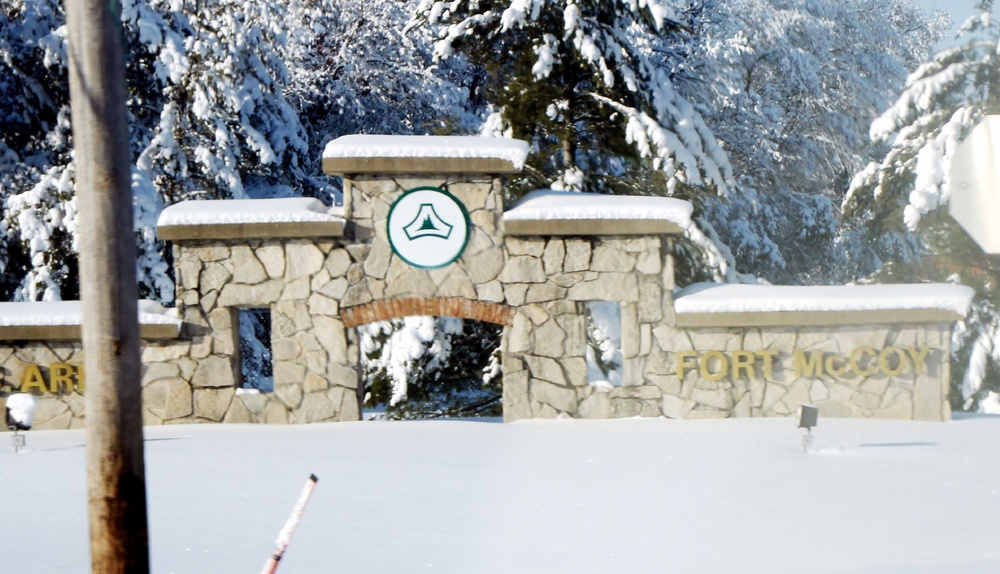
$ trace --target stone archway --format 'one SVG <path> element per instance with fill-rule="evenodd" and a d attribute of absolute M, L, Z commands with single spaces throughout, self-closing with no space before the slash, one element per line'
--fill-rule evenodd
<path fill-rule="evenodd" d="M 324 172 L 343 177 L 343 206 L 330 207 L 306 198 L 210 202 L 168 207 L 158 227 L 161 238 L 174 240 L 178 315 L 184 322 L 184 340 L 144 350 L 151 364 L 147 394 L 184 407 L 158 421 L 305 422 L 360 419 L 358 324 L 414 315 L 462 317 L 503 325 L 502 348 L 504 420 L 540 417 L 609 418 L 635 416 L 701 417 L 788 414 L 799 399 L 817 401 L 854 390 L 851 386 L 829 387 L 815 377 L 795 374 L 795 349 L 788 348 L 789 332 L 834 341 L 823 364 L 834 374 L 854 347 L 877 349 L 871 323 L 916 323 L 914 329 L 892 326 L 892 343 L 904 336 L 947 357 L 947 331 L 956 312 L 936 307 L 923 314 L 900 308 L 881 316 L 840 311 L 798 313 L 694 311 L 676 306 L 672 238 L 692 227 L 692 205 L 677 199 L 594 195 L 539 190 L 507 206 L 503 176 L 518 173 L 528 151 L 526 143 L 493 138 L 349 136 L 330 143 L 324 151 Z M 245 394 L 235 370 L 234 316 L 243 307 L 267 308 L 271 313 L 274 360 L 274 393 Z M 922 418 L 947 418 L 947 404 L 941 401 L 948 377 L 946 361 L 941 369 L 904 378 L 883 397 L 866 395 L 850 408 L 859 416 L 882 412 Z M 590 375 L 590 310 L 595 302 L 612 307 L 620 361 L 614 383 Z M 699 356 L 725 357 L 732 352 L 731 374 L 690 368 Z M 781 354 L 792 371 L 771 377 L 768 361 L 755 371 L 747 360 Z M 895 396 L 912 396 L 914 400 L 893 403 Z M 861 325 L 843 332 L 836 325 Z"/>
<path fill-rule="evenodd" d="M 505 396 L 502 381 L 502 356 L 503 340 L 512 321 L 514 310 L 509 306 L 454 297 L 407 297 L 379 301 L 340 310 L 350 347 L 358 349 L 357 384 L 358 411 L 363 420 L 382 419 L 418 419 L 448 417 L 499 417 Z M 405 375 L 397 369 L 406 364 Z"/>
<path fill-rule="evenodd" d="M 177 310 L 140 314 L 172 335 L 144 334 L 142 381 L 145 423 L 210 422 L 301 423 L 359 419 L 359 347 L 356 327 L 365 323 L 414 315 L 467 318 L 502 325 L 503 419 L 550 417 L 609 418 L 634 416 L 701 417 L 789 415 L 802 400 L 820 404 L 828 413 L 947 420 L 948 332 L 970 303 L 972 289 L 951 285 L 908 286 L 904 297 L 895 287 L 876 307 L 825 307 L 826 303 L 859 298 L 860 287 L 830 288 L 803 297 L 798 288 L 702 285 L 675 291 L 672 238 L 693 228 L 691 203 L 674 198 L 614 196 L 538 190 L 507 206 L 503 176 L 520 172 L 528 151 L 527 143 L 502 138 L 349 136 L 330 143 L 324 151 L 324 172 L 343 177 L 343 206 L 328 206 L 315 199 L 297 198 L 183 202 L 165 209 L 158 222 L 158 238 L 172 241 Z M 271 391 L 246 386 L 241 367 L 239 315 L 249 310 L 269 315 L 273 378 Z M 9 341 L 4 369 L 24 367 L 16 352 L 20 339 L 47 340 L 34 362 L 71 365 L 80 349 L 69 330 L 41 323 L 3 327 Z M 618 353 L 614 382 L 590 371 L 593 304 L 608 305 Z M 43 398 L 43 409 L 56 409 L 69 424 L 83 421 L 78 399 Z M 877 356 L 909 357 L 910 369 L 853 367 L 852 362 Z M 732 301 L 746 302 L 746 287 L 765 290 L 749 298 L 755 304 L 731 306 Z M 4 370 L 0 394 L 13 388 Z M 36 377 L 28 387 L 41 391 Z"/>
<path fill-rule="evenodd" d="M 512 319 L 512 308 L 506 305 L 465 299 L 454 297 L 435 297 L 425 298 L 407 297 L 379 301 L 345 308 L 340 311 L 345 327 L 350 328 L 377 321 L 381 321 L 409 316 L 445 316 L 486 322 L 510 326 Z"/>

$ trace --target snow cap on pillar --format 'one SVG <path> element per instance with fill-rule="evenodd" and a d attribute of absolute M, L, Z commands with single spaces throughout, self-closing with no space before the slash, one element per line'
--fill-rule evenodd
<path fill-rule="evenodd" d="M 363 173 L 373 174 L 470 173 L 505 174 L 519 173 L 524 167 L 529 147 L 527 142 L 513 139 L 475 136 L 355 135 L 348 135 L 333 140 L 326 145 L 323 155 L 323 171 L 329 175 L 347 175 Z"/>

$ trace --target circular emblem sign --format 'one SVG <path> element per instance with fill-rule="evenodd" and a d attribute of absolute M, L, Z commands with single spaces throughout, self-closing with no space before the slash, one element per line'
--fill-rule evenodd
<path fill-rule="evenodd" d="M 387 226 L 389 243 L 395 253 L 412 266 L 423 268 L 436 268 L 450 264 L 462 254 L 468 241 L 470 227 L 468 215 L 463 203 L 442 188 L 420 187 L 408 191 L 395 201 L 389 211 Z"/>

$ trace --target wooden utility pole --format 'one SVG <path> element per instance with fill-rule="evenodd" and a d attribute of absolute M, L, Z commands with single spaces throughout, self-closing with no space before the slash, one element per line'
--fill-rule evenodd
<path fill-rule="evenodd" d="M 80 281 L 83 316 L 82 342 L 88 383 L 86 395 L 87 464 L 92 572 L 101 574 L 148 573 L 149 564 L 141 407 L 140 363 L 138 329 L 135 242 L 133 227 L 128 124 L 120 6 L 116 0 L 66 0 L 73 141 L 76 161 L 76 185 L 79 214 Z"/>

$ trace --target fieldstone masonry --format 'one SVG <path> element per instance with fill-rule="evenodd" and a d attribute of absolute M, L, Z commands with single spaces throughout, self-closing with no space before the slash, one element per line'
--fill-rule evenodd
<path fill-rule="evenodd" d="M 340 301 L 350 289 L 348 279 L 363 265 L 342 242 L 332 239 L 251 240 L 240 246 L 228 241 L 176 242 L 174 246 L 178 307 L 191 341 L 188 349 L 168 347 L 145 351 L 149 360 L 163 375 L 149 382 L 143 390 L 148 423 L 184 421 L 298 423 L 336 419 L 355 420 L 360 416 L 357 403 L 358 349 L 348 341 L 340 312 Z M 274 382 L 274 393 L 243 392 L 240 388 L 237 312 L 241 308 L 267 308 L 271 310 Z M 145 395 L 151 391 L 157 395 L 151 402 Z M 150 405 L 164 404 L 160 411 L 154 411 Z"/>
<path fill-rule="evenodd" d="M 505 334 L 503 349 L 505 419 L 565 416 L 596 418 L 619 416 L 659 415 L 661 411 L 640 408 L 626 413 L 625 401 L 633 399 L 653 399 L 651 383 L 657 375 L 646 370 L 646 360 L 653 351 L 653 329 L 667 324 L 673 276 L 667 249 L 668 239 L 657 237 L 526 237 L 507 239 L 507 263 L 502 274 L 507 302 L 515 307 L 512 324 Z M 590 301 L 615 301 L 621 304 L 622 330 L 623 386 L 608 392 L 601 392 L 587 381 L 586 346 L 586 303 Z"/>
<path fill-rule="evenodd" d="M 345 196 L 345 216 L 349 218 L 348 233 L 353 232 L 355 244 L 351 247 L 362 262 L 348 278 L 349 285 L 342 301 L 343 307 L 350 307 L 375 301 L 409 297 L 451 297 L 503 304 L 505 297 L 501 275 L 505 270 L 501 225 L 503 211 L 502 180 L 497 176 L 441 175 L 437 177 L 356 176 L 350 180 L 349 194 Z M 420 187 L 433 187 L 447 190 L 465 205 L 472 225 L 471 236 L 459 262 L 436 269 L 422 269 L 411 266 L 394 253 L 387 238 L 385 224 L 391 204 L 408 190 Z"/>
<path fill-rule="evenodd" d="M 34 389 L 36 393 L 43 394 L 47 398 L 40 401 L 34 420 L 36 428 L 82 428 L 84 411 L 82 390 L 78 370 L 83 361 L 82 347 L 78 341 L 22 341 L 7 344 L 0 348 L 0 375 L 2 379 L 0 390 L 0 404 L 5 400 L 1 397 L 14 391 L 15 373 L 19 374 L 36 365 L 41 376 L 39 381 L 45 388 Z M 62 385 L 58 380 L 51 385 L 53 370 L 59 370 L 61 366 L 67 367 L 59 375 L 69 376 Z"/>
<path fill-rule="evenodd" d="M 160 236 L 173 240 L 178 316 L 184 324 L 179 338 L 144 342 L 143 412 L 147 424 L 202 422 L 299 423 L 360 419 L 359 324 L 392 317 L 430 312 L 491 321 L 505 325 L 502 341 L 504 420 L 559 417 L 598 418 L 645 416 L 692 418 L 790 415 L 805 401 L 818 405 L 825 416 L 886 417 L 946 420 L 950 318 L 919 322 L 919 315 L 889 324 L 681 327 L 674 308 L 673 236 L 682 230 L 676 223 L 630 226 L 628 221 L 600 225 L 601 234 L 571 222 L 553 222 L 551 235 L 538 233 L 547 222 L 506 222 L 502 175 L 517 172 L 516 163 L 495 158 L 360 158 L 347 156 L 324 159 L 326 171 L 344 175 L 344 207 L 321 225 L 267 223 L 270 237 L 261 237 L 260 227 L 212 224 L 210 232 L 195 225 L 160 225 Z M 457 261 L 436 269 L 415 268 L 399 257 L 389 244 L 385 222 L 392 203 L 408 190 L 425 186 L 445 189 L 465 205 L 473 228 L 466 248 Z M 587 302 L 612 301 L 621 305 L 622 386 L 596 385 L 587 380 Z M 265 393 L 241 389 L 237 319 L 240 308 L 270 309 L 275 391 Z M 80 363 L 79 343 L 54 341 L 11 345 L 0 349 L 0 363 L 8 375 L 30 363 Z M 43 399 L 37 428 L 66 428 L 81 425 L 82 401 L 78 392 Z"/>
<path fill-rule="evenodd" d="M 560 413 L 587 418 L 606 418 L 636 416 L 664 416 L 670 418 L 715 418 L 759 416 L 785 416 L 795 414 L 802 403 L 818 405 L 823 416 L 933 420 L 948 420 L 950 413 L 946 397 L 949 365 L 947 348 L 951 329 L 946 325 L 927 325 L 886 327 L 790 328 L 678 329 L 665 325 L 656 326 L 649 337 L 646 325 L 623 318 L 623 339 L 637 343 L 625 366 L 641 376 L 628 377 L 622 386 L 610 389 L 588 385 L 576 386 L 576 397 L 564 397 L 565 408 L 559 408 L 544 394 L 534 394 L 542 405 L 532 410 L 526 408 L 522 416 L 553 416 Z M 841 375 L 795 372 L 807 362 L 814 355 L 833 360 Z M 876 367 L 879 349 L 889 349 L 889 370 L 901 372 L 890 377 Z M 905 349 L 926 349 L 919 373 L 907 357 Z M 860 354 L 862 374 L 848 372 L 851 355 L 858 349 L 872 349 Z M 732 369 L 733 358 L 743 355 L 751 368 Z M 796 366 L 796 353 L 801 355 Z"/>

